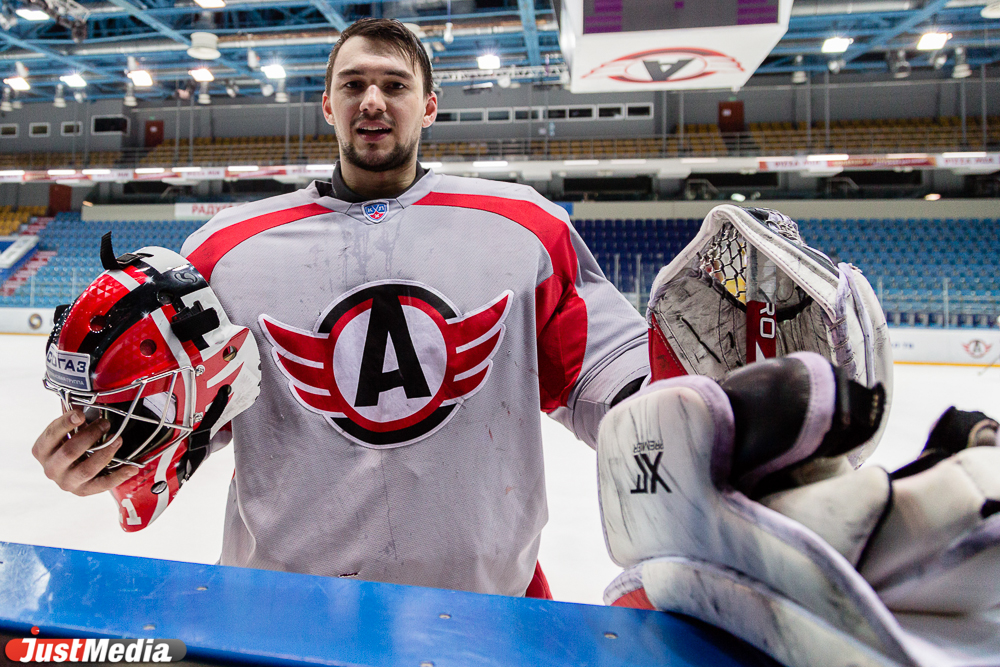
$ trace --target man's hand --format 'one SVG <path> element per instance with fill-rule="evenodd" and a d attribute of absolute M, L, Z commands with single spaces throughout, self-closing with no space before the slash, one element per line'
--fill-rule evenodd
<path fill-rule="evenodd" d="M 120 437 L 107 447 L 88 455 L 87 450 L 92 448 L 109 429 L 109 422 L 102 419 L 86 425 L 82 412 L 73 409 L 52 422 L 36 441 L 32 449 L 32 454 L 42 465 L 47 477 L 57 483 L 60 488 L 80 496 L 88 496 L 112 489 L 135 475 L 140 469 L 132 466 L 125 466 L 105 476 L 98 476 L 109 463 L 122 444 Z"/>

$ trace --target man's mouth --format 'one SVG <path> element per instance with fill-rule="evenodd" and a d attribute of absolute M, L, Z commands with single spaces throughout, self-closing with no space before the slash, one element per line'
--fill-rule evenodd
<path fill-rule="evenodd" d="M 391 133 L 390 127 L 380 126 L 369 126 L 367 127 L 358 127 L 357 132 L 365 141 L 372 142 L 376 142 Z"/>

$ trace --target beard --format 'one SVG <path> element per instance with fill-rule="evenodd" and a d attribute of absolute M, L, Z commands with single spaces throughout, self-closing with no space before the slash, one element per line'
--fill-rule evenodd
<path fill-rule="evenodd" d="M 354 147 L 352 143 L 347 142 L 341 143 L 340 148 L 341 158 L 356 167 L 373 172 L 382 172 L 394 170 L 405 166 L 415 157 L 419 143 L 419 136 L 408 145 L 399 143 L 388 153 L 380 156 L 374 156 L 364 155 Z"/>

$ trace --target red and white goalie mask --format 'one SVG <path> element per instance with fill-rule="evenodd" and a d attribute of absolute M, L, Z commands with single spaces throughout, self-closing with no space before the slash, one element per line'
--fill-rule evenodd
<path fill-rule="evenodd" d="M 115 258 L 109 233 L 102 239 L 101 258 L 105 270 L 70 306 L 57 309 L 54 327 L 47 346 L 45 387 L 59 394 L 65 409 L 81 409 L 89 422 L 103 417 L 112 424 L 108 432 L 90 451 L 101 450 L 120 436 L 124 441 L 106 471 L 129 465 L 140 468 L 140 473 L 111 491 L 119 506 L 122 529 L 131 532 L 147 527 L 165 508 L 210 452 L 212 438 L 236 416 L 252 405 L 260 391 L 260 356 L 250 329 L 232 324 L 208 283 L 184 257 L 166 248 L 149 247 Z"/>

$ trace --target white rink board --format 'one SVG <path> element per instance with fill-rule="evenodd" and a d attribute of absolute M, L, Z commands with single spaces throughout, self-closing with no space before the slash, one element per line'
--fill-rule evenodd
<path fill-rule="evenodd" d="M 46 335 L 52 330 L 54 309 L 44 308 L 0 308 L 0 334 L 42 334 Z"/>
<path fill-rule="evenodd" d="M 1000 355 L 1000 329 L 927 329 L 900 327 L 890 329 L 890 336 L 894 361 L 901 363 L 922 363 L 985 366 L 995 363 Z"/>

